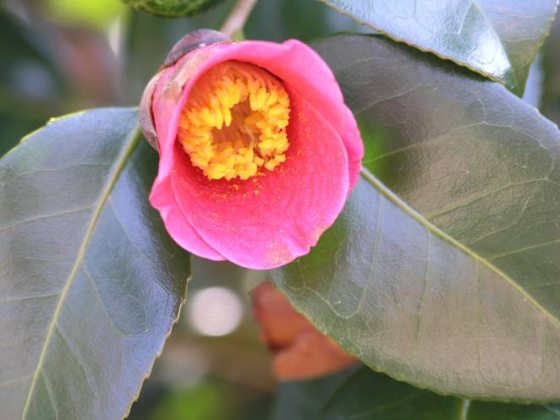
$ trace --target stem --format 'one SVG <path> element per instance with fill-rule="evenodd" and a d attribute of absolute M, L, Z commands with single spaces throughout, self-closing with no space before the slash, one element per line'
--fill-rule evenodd
<path fill-rule="evenodd" d="M 242 30 L 252 10 L 256 4 L 258 0 L 238 0 L 235 5 L 222 27 L 221 32 L 231 38 L 235 35 Z"/>
<path fill-rule="evenodd" d="M 460 406 L 459 420 L 466 420 L 468 419 L 469 411 L 471 400 L 465 399 L 463 399 Z"/>

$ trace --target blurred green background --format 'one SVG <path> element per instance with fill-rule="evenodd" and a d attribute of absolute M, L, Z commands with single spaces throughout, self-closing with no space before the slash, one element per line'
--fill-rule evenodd
<path fill-rule="evenodd" d="M 131 106 L 137 104 L 144 86 L 159 66 L 170 47 L 188 31 L 198 28 L 219 28 L 233 5 L 229 0 L 200 17 L 169 20 L 130 10 L 117 0 L 4 0 L 0 8 L 0 155 L 12 148 L 24 135 L 46 123 L 52 117 L 86 108 L 105 106 Z M 272 408 L 276 384 L 271 375 L 271 357 L 260 341 L 257 329 L 250 312 L 248 290 L 263 279 L 227 264 L 211 264 L 195 259 L 188 301 L 162 355 L 128 418 L 136 420 L 180 420 L 267 419 Z M 291 37 L 306 41 L 341 31 L 368 31 L 315 0 L 260 0 L 245 29 L 246 38 L 281 41 Z M 539 107 L 544 115 L 558 123 L 560 118 L 560 27 L 558 21 L 535 66 L 525 96 L 527 101 Z"/>

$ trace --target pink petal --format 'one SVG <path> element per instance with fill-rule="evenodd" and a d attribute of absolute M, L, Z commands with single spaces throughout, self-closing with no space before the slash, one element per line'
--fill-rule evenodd
<path fill-rule="evenodd" d="M 206 243 L 228 260 L 247 268 L 264 269 L 280 266 L 308 252 L 310 247 L 315 245 L 321 233 L 333 223 L 343 207 L 348 190 L 347 155 L 340 137 L 315 109 L 301 97 L 295 98 L 292 93 L 292 104 L 293 114 L 288 134 L 293 143 L 287 153 L 287 161 L 272 171 L 245 181 L 210 181 L 196 168 L 191 165 L 188 157 L 177 144 L 175 168 L 166 180 L 174 189 L 176 199 L 190 223 Z M 184 234 L 167 227 L 172 236 Z M 155 185 L 154 191 L 160 189 Z"/>
<path fill-rule="evenodd" d="M 218 261 L 226 259 L 207 244 L 190 224 L 180 204 L 176 199 L 176 195 L 170 182 L 169 174 L 173 171 L 175 160 L 172 147 L 163 148 L 161 144 L 174 145 L 179 114 L 175 109 L 178 101 L 162 94 L 164 89 L 169 86 L 170 79 L 174 74 L 171 70 L 162 74 L 155 89 L 154 96 L 154 106 L 157 106 L 160 112 L 154 113 L 154 120 L 158 136 L 160 155 L 158 174 L 150 195 L 150 201 L 153 207 L 159 210 L 167 230 L 176 242 L 182 247 L 201 257 Z M 183 93 L 179 92 L 179 97 Z"/>
<path fill-rule="evenodd" d="M 201 257 L 217 261 L 222 261 L 226 259 L 203 240 L 189 222 L 189 216 L 190 208 L 184 208 L 181 200 L 177 200 L 176 192 L 169 176 L 165 181 L 152 189 L 150 196 L 150 201 L 153 206 L 159 210 L 167 230 L 178 245 Z"/>
<path fill-rule="evenodd" d="M 226 259 L 249 268 L 271 268 L 285 264 L 308 252 L 310 247 L 315 245 L 321 233 L 334 222 L 358 176 L 363 147 L 354 118 L 343 102 L 342 95 L 330 70 L 316 53 L 298 41 L 289 41 L 283 44 L 254 41 L 235 44 L 216 44 L 194 52 L 184 57 L 162 75 L 154 96 L 153 110 L 160 151 L 160 169 L 150 197 L 153 206 L 160 210 L 169 233 L 179 244 L 195 254 L 212 259 Z M 291 144 L 287 154 L 288 160 L 273 171 L 246 181 L 210 181 L 191 165 L 189 159 L 176 140 L 177 124 L 190 90 L 200 75 L 213 66 L 228 59 L 251 63 L 265 68 L 283 80 L 290 95 L 292 108 L 288 134 Z M 181 95 L 174 93 L 179 87 L 173 85 L 183 77 L 186 83 Z M 186 69 L 190 63 L 196 63 L 196 71 Z"/>

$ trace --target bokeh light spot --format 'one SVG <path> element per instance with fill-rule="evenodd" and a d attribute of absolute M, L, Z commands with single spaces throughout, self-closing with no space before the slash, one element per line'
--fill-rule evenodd
<path fill-rule="evenodd" d="M 194 292 L 190 300 L 190 305 L 188 308 L 188 321 L 192 328 L 201 334 L 209 336 L 223 336 L 231 333 L 237 329 L 241 322 L 243 315 L 243 308 L 239 297 L 231 289 L 220 287 L 211 287 Z"/>

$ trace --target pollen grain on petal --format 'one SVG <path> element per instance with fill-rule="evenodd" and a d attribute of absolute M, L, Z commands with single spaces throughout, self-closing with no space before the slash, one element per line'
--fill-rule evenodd
<path fill-rule="evenodd" d="M 259 170 L 272 171 L 286 161 L 286 152 L 289 147 L 287 132 L 290 113 L 290 99 L 281 81 L 265 70 L 255 65 L 233 61 L 228 61 L 215 66 L 202 75 L 190 92 L 186 105 L 182 111 L 178 134 L 178 139 L 189 156 L 192 165 L 200 169 L 208 179 L 214 180 L 223 179 L 230 180 L 235 178 L 246 180 L 258 174 Z"/>

